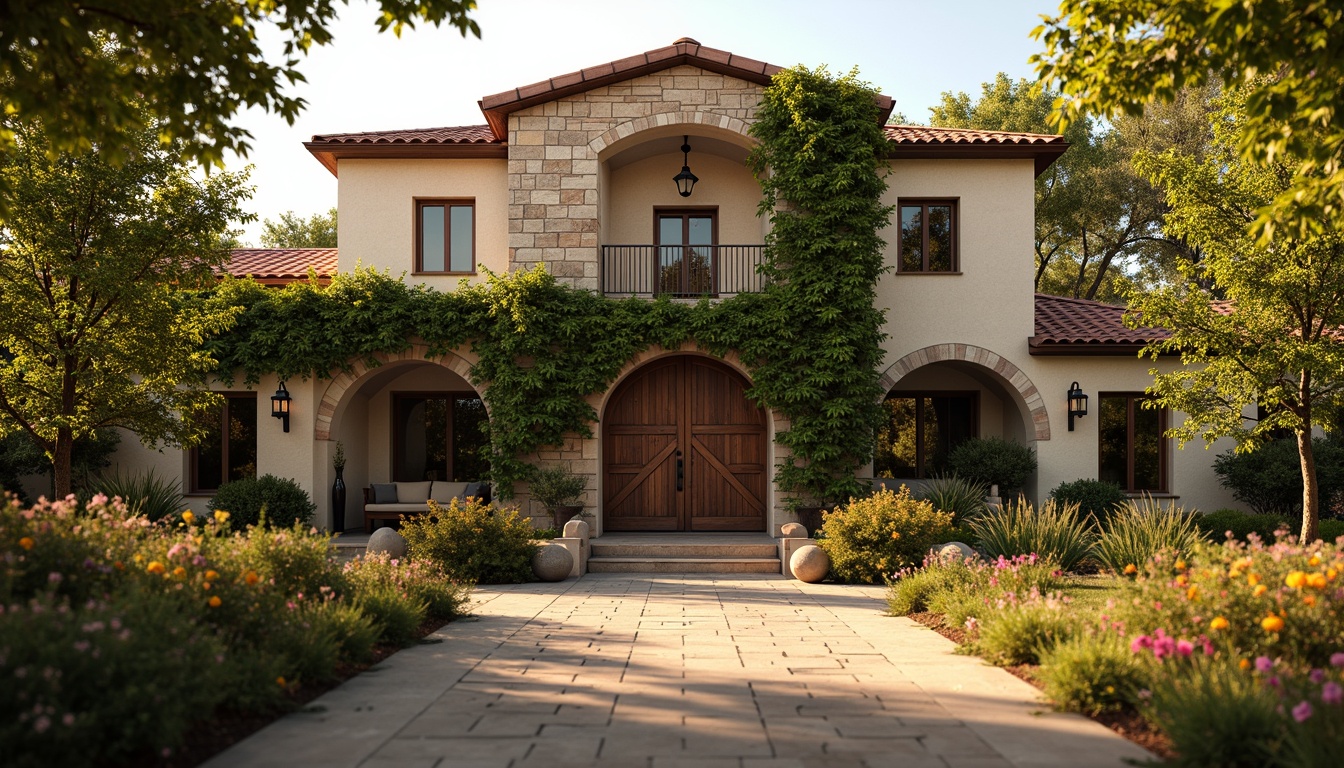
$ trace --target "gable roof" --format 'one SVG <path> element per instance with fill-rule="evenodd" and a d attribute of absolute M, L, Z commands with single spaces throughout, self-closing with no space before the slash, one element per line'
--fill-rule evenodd
<path fill-rule="evenodd" d="M 233 249 L 230 253 L 231 258 L 226 268 L 229 275 L 236 277 L 250 277 L 265 285 L 280 285 L 308 278 L 308 273 L 310 266 L 321 282 L 326 282 L 336 273 L 338 250 L 334 248 L 283 248 L 279 249 Z"/>
<path fill-rule="evenodd" d="M 507 142 L 494 136 L 487 125 L 464 126 L 316 135 L 304 145 L 333 175 L 337 175 L 337 161 L 341 159 L 364 158 L 431 158 L 442 157 L 507 159 Z"/>
<path fill-rule="evenodd" d="M 942 158 L 957 157 L 971 159 L 1022 157 L 1035 159 L 1035 172 L 1038 176 L 1070 146 L 1060 135 L 905 125 L 886 125 L 883 129 L 892 145 L 888 156 L 904 158 Z"/>
<path fill-rule="evenodd" d="M 1035 295 L 1035 323 L 1034 334 L 1029 340 L 1030 355 L 1134 355 L 1151 341 L 1169 338 L 1169 332 L 1163 328 L 1141 327 L 1132 329 L 1124 326 L 1122 319 L 1128 308 L 1095 301 L 1039 294 Z"/>

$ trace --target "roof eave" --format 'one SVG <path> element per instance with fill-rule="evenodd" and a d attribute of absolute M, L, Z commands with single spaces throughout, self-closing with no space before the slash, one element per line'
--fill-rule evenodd
<path fill-rule="evenodd" d="M 505 143 L 470 143 L 454 144 L 398 143 L 375 144 L 369 143 L 344 143 L 320 141 L 304 142 L 305 148 L 334 175 L 338 176 L 338 161 L 346 159 L 432 159 L 441 158 L 472 159 L 507 159 L 508 149 Z"/>
<path fill-rule="evenodd" d="M 889 159 L 1034 159 L 1034 175 L 1038 177 L 1071 146 L 1065 141 L 1047 143 L 1025 144 L 985 144 L 981 143 L 913 144 L 891 143 L 888 153 Z"/>
<path fill-rule="evenodd" d="M 1028 340 L 1030 356 L 1087 356 L 1138 357 L 1139 353 L 1147 347 L 1147 343 L 1091 341 L 1087 342 L 1071 341 L 1067 342 L 1043 340 L 1032 337 Z"/>

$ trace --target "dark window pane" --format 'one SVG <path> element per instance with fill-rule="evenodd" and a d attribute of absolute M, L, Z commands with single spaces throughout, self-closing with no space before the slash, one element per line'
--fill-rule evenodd
<path fill-rule="evenodd" d="M 1104 482 L 1117 483 L 1122 489 L 1128 486 L 1128 397 L 1102 397 L 1099 415 L 1099 479 Z"/>
<path fill-rule="evenodd" d="M 686 250 L 681 246 L 683 230 L 681 217 L 659 217 L 659 244 L 663 246 L 659 250 L 659 278 L 658 293 L 680 293 L 682 289 L 683 260 Z"/>
<path fill-rule="evenodd" d="M 926 445 L 925 476 L 944 474 L 947 470 L 947 458 L 951 451 L 973 435 L 973 411 L 972 398 L 965 396 L 937 396 L 929 398 L 936 418 L 936 441 Z"/>
<path fill-rule="evenodd" d="M 1161 421 L 1159 410 L 1142 408 L 1140 399 L 1134 402 L 1134 486 L 1133 491 L 1162 491 L 1160 459 Z"/>
<path fill-rule="evenodd" d="M 915 410 L 916 398 L 891 396 L 883 402 L 888 414 L 887 424 L 879 431 L 874 469 L 878 475 L 899 478 L 912 478 L 917 476 L 917 447 Z"/>
<path fill-rule="evenodd" d="M 482 427 L 487 421 L 486 410 L 480 397 L 464 397 L 453 400 L 453 480 L 470 482 L 484 480 L 488 475 L 488 441 Z"/>
<path fill-rule="evenodd" d="M 211 428 L 204 439 L 195 449 L 195 490 L 216 490 L 223 482 L 224 441 L 221 425 L 224 415 L 220 414 L 220 423 Z"/>
<path fill-rule="evenodd" d="M 447 401 L 440 398 L 399 397 L 397 401 L 395 426 L 396 430 L 395 438 L 398 449 L 394 471 L 394 481 L 417 481 L 439 479 L 447 479 Z"/>
<path fill-rule="evenodd" d="M 913 395 L 902 393 L 888 396 L 883 403 L 889 418 L 878 434 L 873 469 L 877 475 L 899 478 L 921 478 L 945 472 L 948 452 L 974 434 L 974 400 L 970 395 Z"/>
<path fill-rule="evenodd" d="M 227 473 L 229 481 L 256 477 L 257 447 L 257 400 L 255 396 L 246 397 L 229 397 L 228 402 L 229 423 L 228 446 L 228 466 Z"/>
<path fill-rule="evenodd" d="M 931 459 L 936 452 L 939 441 L 939 420 L 932 398 L 921 397 L 919 408 L 921 415 L 920 452 L 920 460 L 917 477 L 927 477 L 931 468 Z"/>
<path fill-rule="evenodd" d="M 444 272 L 445 230 L 445 214 L 443 205 L 426 205 L 421 208 L 421 271 L 430 272 Z"/>
<path fill-rule="evenodd" d="M 451 271 L 458 272 L 471 272 L 473 267 L 472 263 L 473 255 L 473 210 L 471 206 L 451 206 L 450 211 L 450 253 Z"/>
<path fill-rule="evenodd" d="M 900 242 L 901 260 L 901 269 L 905 271 L 923 271 L 923 225 L 922 210 L 920 206 L 902 206 L 900 210 L 901 224 Z"/>
<path fill-rule="evenodd" d="M 927 207 L 928 231 L 929 271 L 952 271 L 952 207 L 945 205 L 932 205 Z"/>

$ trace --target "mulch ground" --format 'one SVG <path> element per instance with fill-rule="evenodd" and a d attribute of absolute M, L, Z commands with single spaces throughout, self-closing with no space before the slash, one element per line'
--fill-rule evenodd
<path fill-rule="evenodd" d="M 336 668 L 333 679 L 319 683 L 306 683 L 291 688 L 287 693 L 288 703 L 283 710 L 266 713 L 219 712 L 210 720 L 198 723 L 188 734 L 184 744 L 167 755 L 145 753 L 105 768 L 190 768 L 197 766 L 236 743 L 250 736 L 289 712 L 301 709 L 310 702 L 402 649 L 402 646 L 390 645 L 377 645 L 369 662 L 356 665 L 344 665 Z M 444 625 L 443 619 L 429 619 L 422 623 L 416 632 L 418 642 Z"/>
<path fill-rule="evenodd" d="M 1169 739 L 1145 720 L 1139 713 L 1132 709 L 1116 712 L 1105 712 L 1090 717 L 1125 738 L 1139 745 L 1162 758 L 1172 757 L 1173 753 Z M 967 634 L 964 628 L 947 626 L 941 614 L 924 612 L 909 614 L 909 618 L 937 632 L 941 635 L 959 644 L 966 642 Z M 1007 671 L 1038 688 L 1043 688 L 1037 676 L 1039 667 L 1034 665 L 1005 666 Z"/>

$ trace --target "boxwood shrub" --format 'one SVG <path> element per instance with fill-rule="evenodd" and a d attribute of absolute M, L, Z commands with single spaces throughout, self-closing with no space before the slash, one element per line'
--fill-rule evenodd
<path fill-rule="evenodd" d="M 316 507 L 306 492 L 295 481 L 268 474 L 257 478 L 247 478 L 222 484 L 209 503 L 212 510 L 224 510 L 230 514 L 230 521 L 236 529 L 261 522 L 261 510 L 265 509 L 265 522 L 269 527 L 288 528 L 297 523 L 310 524 Z"/>
<path fill-rule="evenodd" d="M 998 485 L 1002 496 L 1006 497 L 1023 488 L 1027 480 L 1037 468 L 1036 453 L 1026 446 L 999 438 L 973 438 L 962 443 L 950 452 L 948 462 L 949 470 L 958 476 L 991 485 Z"/>

